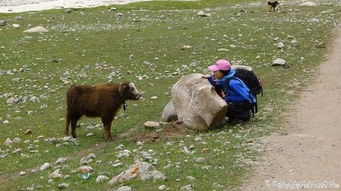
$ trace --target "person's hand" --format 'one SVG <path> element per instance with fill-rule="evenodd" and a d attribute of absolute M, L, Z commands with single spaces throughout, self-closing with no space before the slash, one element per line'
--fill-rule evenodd
<path fill-rule="evenodd" d="M 202 75 L 202 78 L 206 79 L 210 77 L 210 75 L 204 74 L 206 75 Z"/>

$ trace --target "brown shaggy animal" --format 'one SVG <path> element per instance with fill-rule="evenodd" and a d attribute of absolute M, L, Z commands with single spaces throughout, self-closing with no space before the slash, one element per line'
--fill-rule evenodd
<path fill-rule="evenodd" d="M 274 11 L 275 13 L 276 9 L 276 8 L 279 4 L 279 2 L 277 1 L 273 1 L 275 2 L 268 1 L 267 6 L 268 4 L 269 12 Z"/>
<path fill-rule="evenodd" d="M 69 127 L 71 122 L 72 136 L 74 138 L 76 138 L 76 125 L 78 120 L 84 115 L 88 117 L 101 117 L 102 122 L 104 126 L 104 136 L 106 141 L 112 141 L 111 128 L 111 124 L 118 110 L 122 105 L 125 107 L 125 100 L 136 100 L 140 99 L 141 95 L 137 90 L 134 84 L 129 82 L 125 82 L 120 84 L 110 83 L 101 83 L 94 86 L 82 85 L 73 85 L 68 89 L 67 94 L 67 109 L 65 131 L 65 136 L 69 136 Z"/>

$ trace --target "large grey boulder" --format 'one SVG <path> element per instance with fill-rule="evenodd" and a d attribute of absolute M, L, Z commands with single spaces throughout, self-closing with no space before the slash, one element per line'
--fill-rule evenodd
<path fill-rule="evenodd" d="M 176 112 L 172 101 L 170 101 L 164 108 L 162 112 L 162 121 L 167 122 L 175 121 L 178 120 L 177 114 Z"/>
<path fill-rule="evenodd" d="M 222 124 L 225 120 L 225 115 L 227 111 L 227 105 L 225 101 L 217 94 L 213 87 L 208 81 L 207 79 L 202 78 L 202 74 L 195 73 L 184 76 L 173 86 L 171 93 L 171 97 L 174 109 L 174 111 L 177 115 L 179 123 L 181 122 L 191 129 L 206 130 L 211 129 L 217 127 Z M 171 110 L 170 102 L 163 111 Z M 165 113 L 162 114 L 165 116 Z"/>

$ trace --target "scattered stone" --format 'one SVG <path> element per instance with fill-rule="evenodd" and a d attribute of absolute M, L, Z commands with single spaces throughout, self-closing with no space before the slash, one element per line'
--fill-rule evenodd
<path fill-rule="evenodd" d="M 57 178 L 61 178 L 62 176 L 61 172 L 60 174 L 60 169 L 55 170 L 52 174 L 51 172 L 49 175 L 49 178 L 53 178 L 53 179 Z"/>
<path fill-rule="evenodd" d="M 181 186 L 181 190 L 188 191 L 192 191 L 193 187 L 192 185 L 187 185 L 182 187 Z"/>
<path fill-rule="evenodd" d="M 96 180 L 97 183 L 101 183 L 106 181 L 109 180 L 109 177 L 103 175 L 99 175 L 96 179 Z"/>
<path fill-rule="evenodd" d="M 16 139 L 15 137 L 12 141 L 15 143 L 17 143 L 21 142 L 21 139 L 16 137 Z"/>
<path fill-rule="evenodd" d="M 202 157 L 199 157 L 195 159 L 195 161 L 201 163 L 206 161 L 206 159 Z"/>
<path fill-rule="evenodd" d="M 87 133 L 86 137 L 87 135 L 87 137 L 94 136 L 94 133 Z"/>
<path fill-rule="evenodd" d="M 197 179 L 192 176 L 188 176 L 185 178 L 191 181 L 193 181 Z"/>
<path fill-rule="evenodd" d="M 132 188 L 128 186 L 121 186 L 123 187 L 119 187 L 116 191 L 132 191 Z"/>
<path fill-rule="evenodd" d="M 144 143 L 141 141 L 137 141 L 136 145 L 137 143 L 137 146 L 142 146 Z"/>
<path fill-rule="evenodd" d="M 6 103 L 9 104 L 14 104 L 19 103 L 20 100 L 17 98 L 10 98 L 6 100 Z"/>
<path fill-rule="evenodd" d="M 317 3 L 313 2 L 312 2 L 306 1 L 308 2 L 305 2 L 299 5 L 302 6 L 318 6 Z"/>
<path fill-rule="evenodd" d="M 228 52 L 229 50 L 225 48 L 222 48 L 218 49 L 218 52 Z"/>
<path fill-rule="evenodd" d="M 4 120 L 3 123 L 4 124 L 9 124 L 9 121 L 8 120 Z"/>
<path fill-rule="evenodd" d="M 21 81 L 23 79 L 19 78 L 13 78 L 12 81 L 13 83 L 17 83 Z"/>
<path fill-rule="evenodd" d="M 149 99 L 154 100 L 158 99 L 158 97 L 157 96 L 153 96 Z"/>
<path fill-rule="evenodd" d="M 20 28 L 20 25 L 18 24 L 12 24 L 12 27 L 18 29 L 16 28 Z"/>
<path fill-rule="evenodd" d="M 137 162 L 136 164 L 132 165 L 129 169 L 122 172 L 118 175 L 112 178 L 109 182 L 109 184 L 111 184 L 122 183 L 134 178 L 138 177 L 142 180 L 147 180 L 152 178 L 154 179 L 158 179 L 165 180 L 166 178 L 166 176 L 162 173 L 160 171 L 156 170 L 154 166 L 146 162 Z"/>
<path fill-rule="evenodd" d="M 278 49 L 282 49 L 284 46 L 285 45 L 281 42 L 280 42 L 276 44 L 276 46 Z"/>
<path fill-rule="evenodd" d="M 116 16 L 115 17 L 119 18 L 123 17 L 123 13 L 118 13 L 114 15 Z"/>
<path fill-rule="evenodd" d="M 145 128 L 148 129 L 154 129 L 160 127 L 160 124 L 157 122 L 152 121 L 148 121 L 144 123 Z"/>
<path fill-rule="evenodd" d="M 21 16 L 16 16 L 15 19 L 19 21 L 19 20 L 23 20 L 23 17 Z"/>
<path fill-rule="evenodd" d="M 72 13 L 73 10 L 71 9 L 67 9 L 63 12 L 68 13 Z"/>
<path fill-rule="evenodd" d="M 207 13 L 203 11 L 199 11 L 197 14 L 197 16 L 204 17 L 208 17 L 212 15 L 209 13 Z"/>
<path fill-rule="evenodd" d="M 40 171 L 43 171 L 51 167 L 50 163 L 47 162 L 45 163 L 40 167 Z"/>
<path fill-rule="evenodd" d="M 41 33 L 48 32 L 48 30 L 41 26 L 38 26 L 24 31 L 26 33 Z"/>
<path fill-rule="evenodd" d="M 58 185 L 59 190 L 60 189 L 64 189 L 68 188 L 70 184 L 66 183 L 62 183 Z"/>
<path fill-rule="evenodd" d="M 57 164 L 62 164 L 63 163 L 68 159 L 64 158 L 61 158 L 57 159 L 58 160 L 54 163 Z"/>
<path fill-rule="evenodd" d="M 8 146 L 14 143 L 13 142 L 10 138 L 7 138 L 4 142 L 3 144 L 6 146 Z"/>
<path fill-rule="evenodd" d="M 193 47 L 190 45 L 183 45 L 181 48 L 181 50 L 191 49 Z"/>
<path fill-rule="evenodd" d="M 6 21 L 4 20 L 0 20 L 0 26 L 6 26 Z"/>
<path fill-rule="evenodd" d="M 76 170 L 80 173 L 84 173 L 91 172 L 93 171 L 93 168 L 90 166 L 82 166 L 80 167 Z"/>
<path fill-rule="evenodd" d="M 196 137 L 194 140 L 197 142 L 202 142 L 204 140 L 200 137 Z"/>
<path fill-rule="evenodd" d="M 167 188 L 166 185 L 162 185 L 157 188 L 160 190 L 165 190 Z"/>
<path fill-rule="evenodd" d="M 285 66 L 286 65 L 286 61 L 284 59 L 278 58 L 275 60 L 274 59 L 272 66 Z"/>
<path fill-rule="evenodd" d="M 326 48 L 326 44 L 323 42 L 319 42 L 316 46 L 316 48 Z"/>
<path fill-rule="evenodd" d="M 20 174 L 20 176 L 22 176 L 26 175 L 26 172 L 22 171 L 18 174 Z"/>
<path fill-rule="evenodd" d="M 117 154 L 118 158 L 125 157 L 129 157 L 131 155 L 131 151 L 126 149 L 118 152 L 120 153 L 118 155 Z"/>
<path fill-rule="evenodd" d="M 111 166 L 115 167 L 122 166 L 124 164 L 120 162 L 114 164 Z"/>
<path fill-rule="evenodd" d="M 112 7 L 111 6 L 110 11 L 116 11 L 118 9 L 116 7 Z"/>
<path fill-rule="evenodd" d="M 29 129 L 25 131 L 25 135 L 31 135 L 32 134 L 32 130 L 30 129 Z"/>

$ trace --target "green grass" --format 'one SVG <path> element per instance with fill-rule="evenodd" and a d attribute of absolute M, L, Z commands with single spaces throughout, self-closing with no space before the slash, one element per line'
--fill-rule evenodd
<path fill-rule="evenodd" d="M 58 184 L 63 182 L 70 183 L 70 190 L 103 190 L 119 187 L 95 183 L 96 175 L 105 174 L 111 178 L 133 164 L 134 156 L 140 156 L 140 151 L 155 150 L 156 167 L 168 177 L 168 181 L 143 181 L 135 180 L 125 183 L 137 190 L 157 190 L 158 186 L 164 184 L 172 190 L 179 190 L 184 186 L 190 184 L 197 190 L 214 190 L 234 189 L 238 187 L 259 153 L 258 142 L 249 145 L 248 140 L 253 140 L 279 129 L 282 125 L 281 115 L 297 97 L 297 92 L 305 86 L 315 74 L 316 66 L 323 61 L 326 50 L 314 47 L 320 42 L 330 43 L 332 31 L 341 15 L 340 7 L 321 6 L 305 8 L 287 5 L 281 8 L 286 12 L 270 13 L 262 6 L 248 6 L 248 1 L 233 1 L 214 0 L 194 2 L 148 2 L 119 6 L 116 12 L 108 11 L 108 7 L 75 10 L 70 15 L 61 10 L 54 10 L 35 13 L 0 14 L 0 19 L 7 19 L 8 26 L 0 28 L 0 73 L 9 72 L 13 74 L 0 74 L 0 144 L 9 138 L 19 137 L 22 141 L 9 148 L 1 144 L 0 155 L 9 154 L 4 158 L 0 158 L 0 176 L 10 180 L 0 185 L 0 190 L 20 190 L 21 188 L 41 186 L 40 190 L 56 190 Z M 235 62 L 240 60 L 245 64 L 253 67 L 255 71 L 263 80 L 266 95 L 260 98 L 260 111 L 251 123 L 234 126 L 225 126 L 220 129 L 207 132 L 198 132 L 184 138 L 170 138 L 152 143 L 146 143 L 141 149 L 130 138 L 143 131 L 143 122 L 150 120 L 159 120 L 163 108 L 170 99 L 169 92 L 172 85 L 183 75 L 195 72 L 202 72 L 209 65 L 219 58 L 226 58 Z M 102 127 L 99 119 L 81 118 L 81 128 L 77 130 L 79 137 L 79 145 L 72 144 L 57 146 L 58 141 L 50 142 L 44 139 L 52 138 L 61 139 L 63 135 L 65 108 L 65 93 L 69 85 L 65 85 L 60 80 L 67 80 L 73 83 L 95 84 L 99 82 L 107 81 L 111 73 L 116 74 L 112 77 L 115 82 L 133 80 L 138 88 L 145 92 L 143 101 L 130 102 L 126 113 L 120 112 L 113 124 L 112 135 L 118 135 L 136 128 L 130 137 L 121 138 L 101 149 L 87 150 L 95 145 L 103 142 Z M 21 171 L 30 171 L 48 161 L 53 163 L 58 157 L 66 156 L 70 158 L 65 164 L 70 166 L 62 170 L 62 175 L 70 175 L 69 179 L 61 179 L 48 183 L 48 175 L 52 169 L 23 176 L 15 176 Z M 89 164 L 95 169 L 94 174 L 89 180 L 83 181 L 71 171 L 79 167 L 79 159 L 89 152 L 94 152 L 101 162 Z M 113 148 L 122 143 L 128 150 L 138 149 L 130 157 L 120 159 L 124 166 L 112 167 L 110 162 L 117 161 L 117 151 Z M 50 31 L 44 34 L 26 34 L 21 31 L 40 24 Z M 11 105 L 6 105 L 6 99 L 15 96 L 28 96 L 27 102 Z M 289 63 L 289 68 L 275 68 L 270 65 L 275 58 L 283 58 Z M 196 13 L 203 8 L 210 8 L 212 16 L 205 18 L 197 17 Z M 285 44 L 283 52 L 274 46 L 276 36 Z M 192 155 L 185 154 L 182 147 L 196 146 Z M 202 164 L 194 161 L 195 157 L 203 157 L 207 160 Z M 40 104 L 29 101 L 32 96 L 40 97 Z M 202 137 L 207 144 L 194 142 L 196 136 Z M 298 41 L 298 47 L 291 47 L 290 42 L 293 38 Z M 15 72 L 26 65 L 31 71 Z M 13 23 L 21 24 L 21 28 L 15 29 L 9 26 Z M 188 66 L 193 62 L 200 62 L 196 69 Z M 191 49 L 181 50 L 182 45 L 192 45 Z M 28 129 L 34 130 L 32 135 L 23 134 Z M 123 18 L 114 17 L 117 12 L 123 13 Z M 12 78 L 22 78 L 19 83 L 12 82 Z M 163 169 L 169 162 L 174 166 L 169 169 Z M 88 132 L 95 133 L 93 137 L 85 137 Z M 186 176 L 196 177 L 194 181 L 187 180 Z M 29 154 L 29 158 L 23 158 L 20 153 Z M 99 124 L 95 129 L 87 129 L 94 124 Z M 18 15 L 23 16 L 23 20 L 15 20 Z M 209 153 L 202 152 L 203 148 L 209 148 Z M 207 171 L 200 168 L 205 165 L 209 166 Z M 158 100 L 151 100 L 150 96 L 157 96 Z M 227 48 L 227 52 L 217 51 L 222 48 Z M 22 151 L 17 153 L 11 153 L 18 148 Z M 3 120 L 9 120 L 9 124 L 2 124 Z M 174 142 L 171 146 L 166 146 L 168 141 Z M 241 8 L 247 11 L 240 15 Z M 240 7 L 235 8 L 236 3 L 240 3 Z M 171 75 L 176 71 L 180 75 Z M 30 153 L 36 149 L 39 153 Z M 148 66 L 144 61 L 153 64 Z M 45 104 L 46 108 L 40 108 Z"/>

